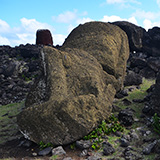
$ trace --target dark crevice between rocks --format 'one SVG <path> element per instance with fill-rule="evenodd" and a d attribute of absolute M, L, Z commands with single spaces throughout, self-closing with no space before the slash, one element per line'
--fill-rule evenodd
<path fill-rule="evenodd" d="M 104 71 L 111 75 L 115 76 L 115 75 L 114 71 L 110 68 L 109 67 L 109 66 L 101 64 L 102 67 Z"/>

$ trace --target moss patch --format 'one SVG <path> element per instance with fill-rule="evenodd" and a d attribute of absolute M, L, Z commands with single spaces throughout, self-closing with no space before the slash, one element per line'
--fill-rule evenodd
<path fill-rule="evenodd" d="M 24 106 L 24 102 L 19 102 L 21 103 L 7 104 L 9 105 L 0 106 L 0 144 L 2 144 L 9 140 L 13 140 L 14 139 L 18 137 L 16 136 L 18 132 L 18 127 L 16 123 L 16 118 L 17 114 L 22 110 L 20 109 Z"/>
<path fill-rule="evenodd" d="M 132 104 L 128 106 L 124 105 L 123 100 L 123 99 L 127 98 L 128 100 L 132 102 L 133 99 L 144 99 L 144 98 L 148 93 L 145 91 L 150 88 L 150 86 L 154 84 L 155 82 L 155 80 L 153 80 L 143 79 L 143 83 L 140 85 L 140 89 L 137 89 L 135 86 L 135 89 L 131 92 L 127 93 L 129 94 L 128 96 L 118 100 L 115 103 L 115 105 L 119 106 L 122 109 L 124 109 L 128 107 L 133 109 L 135 112 L 135 118 L 140 118 L 142 108 L 144 107 L 144 103 L 132 103 Z M 126 87 L 126 89 L 132 87 L 130 86 L 131 87 Z"/>

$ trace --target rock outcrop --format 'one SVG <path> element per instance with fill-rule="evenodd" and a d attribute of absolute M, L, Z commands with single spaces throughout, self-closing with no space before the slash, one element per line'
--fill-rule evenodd
<path fill-rule="evenodd" d="M 18 123 L 25 136 L 38 144 L 41 140 L 45 143 L 51 142 L 54 145 L 62 145 L 70 143 L 83 137 L 93 130 L 102 120 L 107 118 L 110 115 L 111 107 L 116 91 L 122 87 L 125 74 L 126 63 L 129 53 L 128 39 L 125 33 L 119 28 L 113 25 L 107 23 L 91 22 L 80 26 L 71 33 L 60 50 L 50 47 L 45 46 L 41 53 L 42 57 L 42 74 L 33 86 L 26 100 L 26 109 L 21 112 L 18 116 Z"/>
<path fill-rule="evenodd" d="M 160 41 L 160 28 L 158 27 L 154 27 L 151 29 L 150 29 L 147 31 L 143 28 L 129 22 L 125 21 L 119 21 L 111 23 L 118 26 L 125 31 L 128 37 L 129 41 L 130 50 L 131 52 L 135 51 L 138 52 L 142 52 L 146 54 L 147 56 L 151 56 L 156 57 L 160 56 L 160 51 L 159 53 L 160 47 L 159 45 Z"/>
<path fill-rule="evenodd" d="M 137 26 L 129 22 L 125 21 L 118 21 L 116 22 L 111 23 L 118 26 L 121 28 L 121 29 L 125 31 L 128 37 L 129 41 L 130 50 L 131 52 L 134 51 L 142 51 L 143 49 L 143 41 L 144 37 L 146 34 L 146 32 L 144 28 Z"/>
<path fill-rule="evenodd" d="M 49 45 L 53 46 L 53 41 L 51 33 L 48 29 L 40 29 L 42 30 L 38 30 L 36 34 L 36 42 L 37 46 L 39 44 L 45 45 Z"/>
<path fill-rule="evenodd" d="M 127 35 L 129 40 L 130 53 L 130 57 L 128 61 L 128 69 L 133 71 L 138 74 L 139 74 L 143 77 L 148 78 L 156 78 L 156 76 L 160 68 L 159 64 L 160 58 L 159 60 L 160 53 L 160 49 L 159 45 L 160 41 L 160 28 L 158 27 L 152 27 L 154 28 L 148 30 L 148 32 L 144 29 L 131 23 L 124 21 L 119 21 L 117 22 L 113 22 L 112 24 L 116 25 L 126 32 Z"/>
<path fill-rule="evenodd" d="M 145 42 L 146 40 L 145 50 L 146 52 L 150 52 L 150 54 L 154 57 L 159 57 L 160 55 L 160 44 L 159 46 L 160 42 L 160 28 L 158 27 L 153 27 L 153 28 L 148 30 L 148 37 L 146 37 Z"/>

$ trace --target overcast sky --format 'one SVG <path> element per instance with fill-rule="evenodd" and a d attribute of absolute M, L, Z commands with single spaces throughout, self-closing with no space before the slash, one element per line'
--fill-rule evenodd
<path fill-rule="evenodd" d="M 160 0 L 0 0 L 0 45 L 6 45 L 15 46 L 28 43 L 35 44 L 35 37 L 37 29 L 49 29 L 52 33 L 54 45 L 61 45 L 65 39 L 72 30 L 80 24 L 91 21 L 98 21 L 111 22 L 115 21 L 124 20 L 131 22 L 146 29 L 147 30 L 152 27 L 156 26 L 160 27 Z"/>

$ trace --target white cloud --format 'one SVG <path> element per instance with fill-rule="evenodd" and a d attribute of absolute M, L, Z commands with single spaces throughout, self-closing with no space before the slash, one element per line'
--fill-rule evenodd
<path fill-rule="evenodd" d="M 65 13 L 60 14 L 56 17 L 54 16 L 52 17 L 54 21 L 55 19 L 57 22 L 64 23 L 69 23 L 74 20 L 75 20 L 77 16 L 77 12 L 75 9 L 73 12 L 69 11 L 63 12 Z"/>
<path fill-rule="evenodd" d="M 19 28 L 14 28 L 13 31 L 15 31 L 15 35 L 17 36 L 17 39 L 14 39 L 12 42 L 13 45 L 24 44 L 28 43 L 33 44 L 35 44 L 36 35 L 36 31 L 39 29 L 49 29 L 52 33 L 54 30 L 54 28 L 46 23 L 42 23 L 37 21 L 36 19 L 31 19 L 24 18 L 20 19 L 21 22 L 21 26 L 17 27 Z"/>
<path fill-rule="evenodd" d="M 106 15 L 102 17 L 104 18 L 100 21 L 109 22 L 121 21 L 125 19 L 123 19 L 118 16 L 114 16 L 116 15 L 108 16 Z"/>
<path fill-rule="evenodd" d="M 160 0 L 157 0 L 157 3 L 160 8 Z"/>
<path fill-rule="evenodd" d="M 160 21 L 158 22 L 159 21 L 155 22 L 150 21 L 152 20 L 146 19 L 143 21 L 143 25 L 146 30 L 150 29 L 156 26 L 160 27 Z"/>
<path fill-rule="evenodd" d="M 0 45 L 10 45 L 10 42 L 6 37 L 2 37 L 0 34 Z"/>
<path fill-rule="evenodd" d="M 129 0 L 129 2 L 140 5 L 142 3 L 140 1 L 134 0 Z"/>
<path fill-rule="evenodd" d="M 77 24 L 83 24 L 87 22 L 93 21 L 93 19 L 89 18 L 81 18 L 83 19 L 79 19 L 75 22 L 77 22 Z"/>
<path fill-rule="evenodd" d="M 89 12 L 85 11 L 81 14 L 81 16 L 85 16 L 89 14 L 87 13 Z"/>
<path fill-rule="evenodd" d="M 7 22 L 4 21 L 0 19 L 0 33 L 10 32 L 8 31 L 10 31 L 10 27 Z"/>
<path fill-rule="evenodd" d="M 19 21 L 21 21 L 21 25 L 25 31 L 29 32 L 30 33 L 34 33 L 39 29 L 48 29 L 52 31 L 54 31 L 54 28 L 51 26 L 45 23 L 43 23 L 39 22 L 34 19 L 31 19 L 23 18 Z"/>
<path fill-rule="evenodd" d="M 20 44 L 26 44 L 27 43 L 34 44 L 35 42 L 36 37 L 35 34 L 27 33 L 20 33 L 16 34 L 18 38 L 18 40 L 14 42 L 16 42 Z"/>
<path fill-rule="evenodd" d="M 143 25 L 146 30 L 150 29 L 151 27 L 152 29 L 152 22 L 150 20 L 146 19 L 143 21 Z"/>
<path fill-rule="evenodd" d="M 127 4 L 132 3 L 136 4 L 140 4 L 142 3 L 136 0 L 106 0 L 107 4 Z"/>
<path fill-rule="evenodd" d="M 130 17 L 127 21 L 132 23 L 136 25 L 138 25 L 138 23 L 135 17 Z"/>
<path fill-rule="evenodd" d="M 20 20 L 21 24 L 20 26 L 15 28 L 11 28 L 8 23 L 0 19 L 0 45 L 9 45 L 13 46 L 21 44 L 32 43 L 30 44 L 35 44 L 36 32 L 39 29 L 49 29 L 52 33 L 54 30 L 54 28 L 48 24 L 39 22 L 34 19 L 31 19 L 23 18 L 21 19 Z"/>
<path fill-rule="evenodd" d="M 124 3 L 126 1 L 122 0 L 107 0 L 105 1 L 109 4 L 121 3 Z"/>
<path fill-rule="evenodd" d="M 143 10 L 137 10 L 136 12 L 132 14 L 134 16 L 140 19 L 148 19 L 152 20 L 157 18 L 160 17 L 160 12 L 155 13 L 157 12 L 147 12 Z"/>
<path fill-rule="evenodd" d="M 118 16 L 112 15 L 113 16 L 109 16 L 105 15 L 101 21 L 105 22 L 109 22 L 122 21 L 127 21 L 132 23 L 136 25 L 138 25 L 137 21 L 135 17 L 131 17 L 128 19 L 124 19 Z"/>
<path fill-rule="evenodd" d="M 58 34 L 54 34 L 53 37 L 54 45 L 58 45 L 56 44 L 61 45 L 62 45 L 65 40 L 65 39 L 67 36 L 66 35 Z"/>

